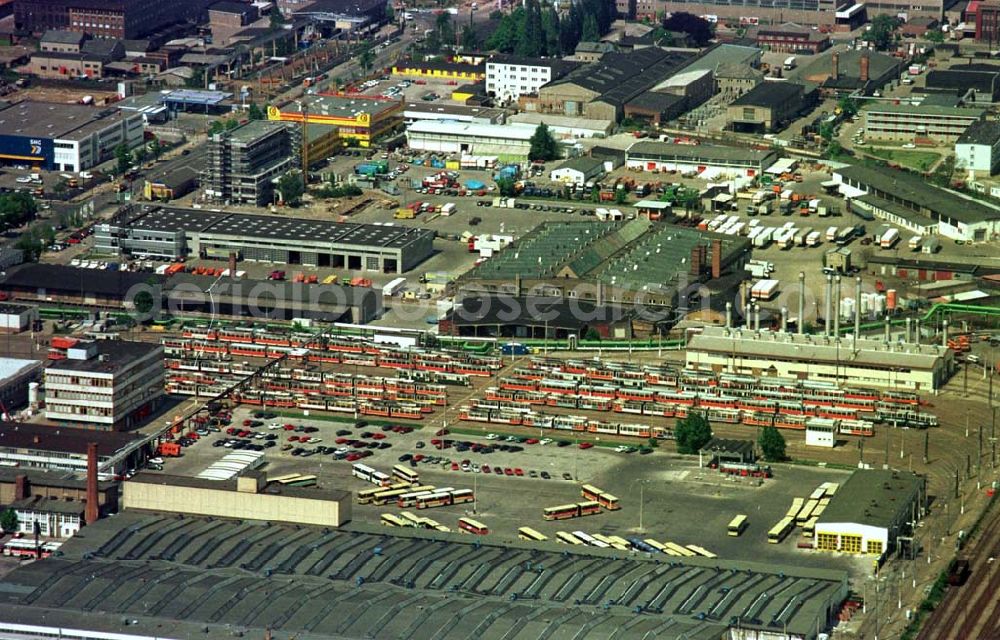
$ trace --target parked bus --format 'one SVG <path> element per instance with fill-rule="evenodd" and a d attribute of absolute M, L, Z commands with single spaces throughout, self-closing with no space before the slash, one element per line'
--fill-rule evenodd
<path fill-rule="evenodd" d="M 301 474 L 294 473 L 290 474 L 268 478 L 268 482 L 276 482 L 282 484 L 286 484 L 287 482 L 299 477 Z"/>
<path fill-rule="evenodd" d="M 378 506 L 381 506 L 392 503 L 396 503 L 399 497 L 409 492 L 407 489 L 383 489 L 371 498 L 371 503 Z"/>
<path fill-rule="evenodd" d="M 419 474 L 411 469 L 400 465 L 395 465 L 392 470 L 392 475 L 401 481 L 414 485 L 419 482 Z"/>
<path fill-rule="evenodd" d="M 12 539 L 3 544 L 2 553 L 5 556 L 35 558 L 44 558 L 48 557 L 61 546 L 62 542 L 39 542 L 37 546 L 32 539 Z"/>
<path fill-rule="evenodd" d="M 768 533 L 768 542 L 772 544 L 777 544 L 784 540 L 784 539 L 792 529 L 794 525 L 794 519 L 786 516 L 773 527 Z"/>
<path fill-rule="evenodd" d="M 685 547 L 696 555 L 708 558 L 717 558 L 717 555 L 698 545 L 689 544 Z"/>
<path fill-rule="evenodd" d="M 814 510 L 818 506 L 819 500 L 809 499 L 796 516 L 795 519 L 797 526 L 801 526 L 811 518 Z"/>
<path fill-rule="evenodd" d="M 450 492 L 452 504 L 460 504 L 474 501 L 475 497 L 473 491 L 469 489 L 462 489 Z"/>
<path fill-rule="evenodd" d="M 540 541 L 544 541 L 548 540 L 548 537 L 529 527 L 519 527 L 518 532 L 519 538 L 523 540 Z"/>
<path fill-rule="evenodd" d="M 810 496 L 810 500 L 819 500 L 825 497 L 826 489 L 826 485 L 824 484 L 819 487 L 815 490 L 813 492 Z"/>
<path fill-rule="evenodd" d="M 598 502 L 604 508 L 610 510 L 617 510 L 621 508 L 617 497 L 602 490 L 592 485 L 586 484 L 581 487 L 581 496 L 590 501 Z"/>
<path fill-rule="evenodd" d="M 729 536 L 738 537 L 745 531 L 748 526 L 748 516 L 741 514 L 734 517 L 727 527 L 728 534 Z"/>
<path fill-rule="evenodd" d="M 375 495 L 386 490 L 385 488 L 379 487 L 367 489 L 359 491 L 356 498 L 358 504 L 364 505 L 366 504 L 370 504 Z"/>
<path fill-rule="evenodd" d="M 584 543 L 579 539 L 567 532 L 559 531 L 556 535 L 557 541 L 563 543 L 573 545 L 583 545 Z"/>
<path fill-rule="evenodd" d="M 606 536 L 607 540 L 612 547 L 619 550 L 627 551 L 631 550 L 632 546 L 630 542 L 618 536 Z"/>
<path fill-rule="evenodd" d="M 580 516 L 579 507 L 577 504 L 569 504 L 559 506 L 544 508 L 543 513 L 543 519 L 548 520 L 555 520 L 575 518 Z"/>
<path fill-rule="evenodd" d="M 378 471 L 366 465 L 359 463 L 355 463 L 352 468 L 352 474 L 356 477 L 365 481 L 381 486 L 386 487 L 391 484 L 391 478 L 387 474 Z"/>
<path fill-rule="evenodd" d="M 408 527 L 412 525 L 396 515 L 389 513 L 382 514 L 380 519 L 382 525 L 394 527 Z"/>
<path fill-rule="evenodd" d="M 462 532 L 477 535 L 485 535 L 489 534 L 489 530 L 486 525 L 467 517 L 463 517 L 458 520 L 458 527 Z"/>
<path fill-rule="evenodd" d="M 317 477 L 314 475 L 305 475 L 297 478 L 287 483 L 287 486 L 295 487 L 299 487 L 314 486 L 317 484 Z"/>
<path fill-rule="evenodd" d="M 424 496 L 430 495 L 435 492 L 424 490 L 422 491 L 410 492 L 399 496 L 397 499 L 397 506 L 401 508 L 408 508 L 416 505 L 418 499 Z"/>
<path fill-rule="evenodd" d="M 657 551 L 661 553 L 667 553 L 666 547 L 661 543 L 653 539 L 645 539 L 644 542 Z"/>
<path fill-rule="evenodd" d="M 434 507 L 447 506 L 452 504 L 452 496 L 450 492 L 435 492 L 423 494 L 417 497 L 414 505 L 417 509 L 434 508 Z"/>
<path fill-rule="evenodd" d="M 802 525 L 802 537 L 812 538 L 814 534 L 816 525 L 818 521 L 818 516 L 814 515 Z"/>
<path fill-rule="evenodd" d="M 692 557 L 696 555 L 696 553 L 688 548 L 678 544 L 667 541 L 669 542 L 664 542 L 664 546 L 669 550 L 674 551 L 678 555 L 684 557 Z"/>
<path fill-rule="evenodd" d="M 803 498 L 796 497 L 794 498 L 791 506 L 786 513 L 786 518 L 794 519 L 802 509 L 804 502 Z"/>
<path fill-rule="evenodd" d="M 584 543 L 599 548 L 609 548 L 610 546 L 608 543 L 601 541 L 582 531 L 574 531 L 573 534 L 575 536 Z"/>
<path fill-rule="evenodd" d="M 423 528 L 425 519 L 408 511 L 402 511 L 399 515 L 400 519 L 408 523 L 408 526 L 419 528 Z"/>

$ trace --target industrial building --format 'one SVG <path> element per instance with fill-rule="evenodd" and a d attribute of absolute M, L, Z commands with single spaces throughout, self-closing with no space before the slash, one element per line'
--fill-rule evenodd
<path fill-rule="evenodd" d="M 14 21 L 18 30 L 36 33 L 41 33 L 51 29 L 59 29 L 83 33 L 103 38 L 133 39 L 148 35 L 171 24 L 188 21 L 197 22 L 203 17 L 211 0 L 116 0 L 14 0 Z"/>
<path fill-rule="evenodd" d="M 995 64 L 973 63 L 962 65 L 955 65 L 947 69 L 933 69 L 928 71 L 924 79 L 923 91 L 927 93 L 941 93 L 959 98 L 965 101 L 973 103 L 981 102 L 988 103 L 996 102 L 1000 97 L 1000 71 Z"/>
<path fill-rule="evenodd" d="M 796 81 L 817 84 L 822 95 L 837 97 L 851 95 L 869 96 L 882 89 L 886 84 L 899 78 L 903 65 L 900 59 L 885 54 L 872 51 L 851 49 L 846 51 L 828 51 L 815 57 L 802 67 Z"/>
<path fill-rule="evenodd" d="M 496 108 L 447 104 L 429 104 L 425 102 L 410 102 L 404 104 L 403 118 L 407 125 L 424 120 L 441 120 L 477 124 L 501 124 L 505 122 L 506 114 L 505 110 Z"/>
<path fill-rule="evenodd" d="M 121 431 L 137 427 L 145 423 L 159 405 L 164 395 L 164 348 L 157 344 L 116 340 L 100 340 L 89 342 L 78 341 L 67 348 L 64 359 L 50 360 L 44 371 L 45 415 L 48 420 L 84 424 L 90 428 Z"/>
<path fill-rule="evenodd" d="M 610 136 L 614 131 L 616 125 L 613 120 L 603 120 L 592 118 L 585 119 L 551 114 L 531 113 L 522 112 L 507 116 L 505 121 L 509 124 L 536 127 L 543 122 L 556 139 L 604 138 Z"/>
<path fill-rule="evenodd" d="M 720 327 L 705 327 L 701 333 L 692 335 L 687 344 L 686 365 L 689 369 L 740 374 L 764 375 L 832 382 L 838 384 L 927 392 L 937 392 L 953 374 L 955 365 L 952 351 L 941 345 L 933 344 L 897 343 L 871 338 L 838 338 L 831 336 Z"/>
<path fill-rule="evenodd" d="M 88 444 L 96 443 L 98 447 L 98 471 L 105 477 L 124 474 L 128 470 L 138 468 L 148 457 L 150 446 L 145 438 L 138 434 L 86 429 L 56 425 L 10 422 L 0 422 L 0 460 L 10 466 L 17 466 L 19 474 L 26 470 L 45 470 L 82 473 L 87 469 Z"/>
<path fill-rule="evenodd" d="M 925 478 L 906 471 L 868 469 L 855 471 L 839 488 L 815 523 L 815 548 L 820 551 L 831 551 L 880 557 L 897 550 L 901 541 L 911 537 L 918 522 L 923 518 L 927 500 Z"/>
<path fill-rule="evenodd" d="M 816 54 L 829 48 L 831 43 L 829 35 L 791 22 L 772 26 L 759 26 L 753 36 L 758 46 L 773 52 L 786 53 Z"/>
<path fill-rule="evenodd" d="M 807 26 L 831 26 L 840 22 L 842 14 L 852 6 L 854 0 L 749 0 L 738 5 L 731 4 L 726 0 L 714 0 L 694 6 L 687 0 L 661 0 L 657 5 L 656 16 L 662 13 L 688 12 L 709 16 L 719 21 L 723 21 L 731 25 L 750 26 L 761 24 L 779 24 L 788 21 Z"/>
<path fill-rule="evenodd" d="M 633 314 L 626 306 L 606 304 L 598 305 L 588 300 L 572 300 L 568 297 L 552 297 L 516 296 L 505 294 L 471 294 L 461 296 L 438 323 L 439 335 L 500 338 L 565 340 L 573 336 L 580 341 L 590 333 L 595 333 L 602 339 L 625 339 L 633 337 Z M 647 317 L 645 321 L 652 324 L 657 318 Z"/>
<path fill-rule="evenodd" d="M 8 303 L 0 303 L 0 333 L 18 333 L 28 329 L 38 317 L 37 309 L 31 306 Z"/>
<path fill-rule="evenodd" d="M 605 164 L 602 159 L 589 157 L 576 157 L 565 161 L 550 171 L 549 177 L 551 181 L 583 187 L 587 182 L 600 177 L 605 173 Z"/>
<path fill-rule="evenodd" d="M 38 390 L 38 384 L 41 380 L 43 367 L 42 362 L 37 360 L 14 358 L 0 358 L 0 402 L 6 414 L 27 406 L 30 400 L 37 402 L 37 398 Z"/>
<path fill-rule="evenodd" d="M 936 234 L 962 241 L 985 242 L 994 239 L 1000 234 L 1000 209 L 955 192 L 929 185 L 922 177 L 905 171 L 873 166 L 846 166 L 833 171 L 833 180 L 840 184 L 839 191 L 845 198 L 856 199 L 866 194 L 886 200 L 903 215 L 919 216 L 918 220 L 927 218 L 936 224 Z"/>
<path fill-rule="evenodd" d="M 496 156 L 503 162 L 518 162 L 527 160 L 531 148 L 530 140 L 537 128 L 527 125 L 493 125 L 424 120 L 409 125 L 406 131 L 407 145 L 413 150 L 444 154 Z"/>
<path fill-rule="evenodd" d="M 282 633 L 318 636 L 413 638 L 427 633 L 460 639 L 501 637 L 523 640 L 556 633 L 582 640 L 597 640 L 624 628 L 624 637 L 682 637 L 693 640 L 791 637 L 810 640 L 829 630 L 850 590 L 847 571 L 702 558 L 650 557 L 611 550 L 517 541 L 512 533 L 476 537 L 414 530 L 356 527 L 350 530 L 126 511 L 88 526 L 85 537 L 63 545 L 60 556 L 17 568 L 4 578 L 11 595 L 8 620 L 36 624 L 45 610 L 45 623 L 84 628 L 124 616 L 137 621 L 127 631 L 145 636 L 163 635 L 161 624 L 171 626 L 175 637 L 190 638 L 206 628 L 240 628 L 247 635 L 261 635 L 279 619 Z M 384 603 L 406 603 L 407 615 L 393 615 Z M 87 606 L 97 592 L 101 595 L 100 613 Z M 127 616 L 141 602 L 143 615 Z M 130 481 L 126 494 L 143 483 Z M 545 568 L 544 580 L 533 573 Z M 474 584 L 471 597 L 461 595 Z"/>
<path fill-rule="evenodd" d="M 256 520 L 328 527 L 339 527 L 351 520 L 352 492 L 331 489 L 325 490 L 314 487 L 268 486 L 266 475 L 259 471 L 251 470 L 230 481 L 210 480 L 182 476 L 142 473 L 138 474 L 124 487 L 122 504 L 125 510 L 145 510 L 241 520 Z"/>
<path fill-rule="evenodd" d="M 977 121 L 969 126 L 961 136 L 955 141 L 955 169 L 968 171 L 971 176 L 990 176 L 996 174 L 1000 168 L 1000 123 L 993 121 Z"/>
<path fill-rule="evenodd" d="M 0 468 L 0 505 L 7 505 L 31 497 L 47 500 L 55 500 L 83 505 L 87 498 L 87 484 L 83 474 L 73 472 L 47 469 L 27 468 L 23 465 L 18 468 Z M 115 481 L 101 481 L 97 483 L 99 514 L 104 515 L 117 512 L 119 505 L 119 483 Z"/>
<path fill-rule="evenodd" d="M 741 176 L 752 177 L 760 175 L 778 160 L 778 155 L 773 151 L 711 145 L 689 145 L 649 141 L 639 141 L 631 145 L 626 152 L 626 167 L 646 171 L 676 171 L 682 173 L 692 172 L 700 177 L 711 180 L 721 176 Z"/>
<path fill-rule="evenodd" d="M 306 127 L 314 124 L 336 126 L 339 137 L 345 140 L 355 140 L 358 146 L 367 148 L 375 140 L 399 128 L 402 123 L 403 103 L 399 100 L 362 96 L 328 95 L 305 95 L 300 100 L 290 103 L 284 111 L 276 106 L 268 106 L 268 120 L 300 123 Z"/>
<path fill-rule="evenodd" d="M 217 202 L 265 206 L 281 195 L 275 193 L 275 181 L 299 163 L 293 162 L 291 140 L 287 125 L 279 122 L 265 121 L 251 121 L 235 129 L 211 135 L 208 142 L 208 156 L 205 174 L 205 195 Z"/>
<path fill-rule="evenodd" d="M 909 102 L 892 103 L 888 102 L 882 102 L 865 106 L 861 111 L 865 138 L 870 140 L 915 141 L 930 141 L 936 143 L 953 143 L 962 135 L 969 126 L 981 120 L 985 114 L 986 109 L 957 106 L 941 106 L 934 104 L 913 104 Z"/>
<path fill-rule="evenodd" d="M 807 89 L 804 85 L 788 81 L 783 82 L 766 82 L 759 84 L 739 97 L 727 107 L 727 119 L 732 130 L 744 133 L 765 133 L 779 131 L 796 119 L 812 110 L 818 102 L 818 92 L 814 89 Z"/>
<path fill-rule="evenodd" d="M 486 63 L 485 87 L 488 93 L 495 97 L 500 103 L 515 101 L 523 94 L 534 94 L 542 86 L 565 75 L 579 66 L 579 63 L 555 58 L 528 58 L 506 55 L 500 55 L 490 58 Z"/>
<path fill-rule="evenodd" d="M 277 216 L 167 208 L 158 208 L 135 217 L 95 226 L 95 245 L 110 252 L 172 259 L 190 255 L 205 258 L 227 259 L 232 251 L 242 260 L 402 274 L 432 255 L 435 231 L 411 227 L 346 223 Z"/>
<path fill-rule="evenodd" d="M 81 105 L 27 101 L 0 106 L 0 163 L 9 165 L 28 164 L 40 169 L 77 172 L 89 169 L 114 158 L 114 149 L 123 143 L 131 149 L 143 143 L 144 123 L 140 114 L 128 114 L 114 110 Z"/>

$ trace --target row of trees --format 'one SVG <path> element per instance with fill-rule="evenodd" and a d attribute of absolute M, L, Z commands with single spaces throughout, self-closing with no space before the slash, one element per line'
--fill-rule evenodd
<path fill-rule="evenodd" d="M 678 452 L 682 454 L 697 454 L 713 437 L 712 429 L 707 419 L 701 413 L 692 413 L 687 417 L 677 421 L 674 433 Z M 767 461 L 781 461 L 786 459 L 786 442 L 778 429 L 772 426 L 765 426 L 761 430 L 758 440 L 758 445 Z"/>
<path fill-rule="evenodd" d="M 486 42 L 487 48 L 523 56 L 556 56 L 572 53 L 580 41 L 595 41 L 608 32 L 614 18 L 615 8 L 611 0 L 584 0 L 572 3 L 568 12 L 562 18 L 551 6 L 543 10 L 538 0 L 529 0 L 526 4 L 501 17 L 498 27 Z"/>

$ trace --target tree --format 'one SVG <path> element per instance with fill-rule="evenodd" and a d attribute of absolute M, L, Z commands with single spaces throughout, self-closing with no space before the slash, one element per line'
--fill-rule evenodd
<path fill-rule="evenodd" d="M 842 155 L 843 149 L 840 143 L 836 140 L 833 140 L 828 144 L 823 156 L 828 159 L 836 159 Z"/>
<path fill-rule="evenodd" d="M 849 97 L 844 97 L 838 101 L 837 106 L 846 117 L 853 117 L 859 112 L 861 104 L 856 99 Z"/>
<path fill-rule="evenodd" d="M 479 38 L 474 26 L 470 24 L 463 27 L 461 38 L 462 47 L 468 50 L 477 50 L 479 47 Z"/>
<path fill-rule="evenodd" d="M 937 29 L 929 30 L 925 33 L 925 39 L 933 43 L 939 44 L 944 42 L 945 38 L 944 34 L 941 30 Z"/>
<path fill-rule="evenodd" d="M 266 112 L 255 103 L 251 102 L 248 108 L 247 116 L 251 120 L 264 120 L 266 117 Z"/>
<path fill-rule="evenodd" d="M 138 164 L 142 164 L 146 159 L 148 155 L 148 149 L 144 146 L 138 146 L 133 153 L 135 160 Z"/>
<path fill-rule="evenodd" d="M 0 513 L 0 528 L 6 533 L 13 533 L 18 531 L 19 521 L 17 514 L 13 509 L 9 508 Z"/>
<path fill-rule="evenodd" d="M 516 191 L 514 181 L 509 178 L 501 178 L 496 180 L 497 189 L 500 196 L 507 197 L 516 196 Z"/>
<path fill-rule="evenodd" d="M 364 74 L 367 75 L 369 70 L 373 64 L 375 59 L 375 54 L 370 46 L 366 45 L 361 51 L 358 56 L 358 62 L 362 69 Z"/>
<path fill-rule="evenodd" d="M 714 35 L 712 24 L 705 20 L 695 15 L 684 12 L 676 12 L 663 22 L 662 26 L 667 31 L 684 33 L 693 44 L 700 47 L 707 45 Z"/>
<path fill-rule="evenodd" d="M 677 444 L 678 452 L 684 454 L 695 454 L 711 440 L 713 434 L 710 425 L 703 414 L 696 412 L 692 412 L 685 418 L 677 421 L 674 434 Z"/>
<path fill-rule="evenodd" d="M 544 54 L 548 56 L 557 56 L 561 55 L 560 30 L 560 20 L 559 15 L 552 6 L 542 16 L 542 24 L 544 35 Z"/>
<path fill-rule="evenodd" d="M 442 46 L 455 45 L 455 33 L 451 18 L 451 13 L 444 12 L 437 16 L 435 23 L 435 30 L 437 33 L 439 41 Z"/>
<path fill-rule="evenodd" d="M 281 202 L 289 206 L 295 207 L 301 204 L 305 188 L 301 172 L 297 171 L 290 171 L 280 178 L 277 185 L 277 189 L 280 195 Z"/>
<path fill-rule="evenodd" d="M 155 160 L 159 160 L 164 150 L 164 146 L 162 144 L 159 139 L 154 137 L 149 144 L 149 150 Z"/>
<path fill-rule="evenodd" d="M 601 341 L 601 335 L 599 331 L 593 327 L 589 327 L 586 332 L 584 336 L 584 341 Z"/>
<path fill-rule="evenodd" d="M 627 200 L 627 191 L 623 188 L 615 188 L 615 200 L 616 204 L 625 204 Z"/>
<path fill-rule="evenodd" d="M 835 132 L 834 127 L 831 123 L 825 122 L 820 125 L 819 134 L 822 138 L 828 142 L 832 140 Z"/>
<path fill-rule="evenodd" d="M 551 132 L 545 124 L 539 124 L 530 140 L 529 160 L 534 161 L 538 160 L 543 161 L 551 160 L 559 157 L 559 151 L 557 142 Z"/>
<path fill-rule="evenodd" d="M 784 460 L 786 456 L 786 443 L 784 438 L 776 427 L 768 425 L 763 427 L 759 436 L 758 443 L 766 460 L 775 462 Z"/>
<path fill-rule="evenodd" d="M 269 25 L 272 30 L 275 30 L 283 28 L 285 21 L 284 17 L 279 9 L 276 5 L 271 12 L 270 15 Z"/>
<path fill-rule="evenodd" d="M 114 152 L 117 164 L 117 173 L 122 174 L 126 173 L 133 162 L 133 157 L 129 150 L 128 146 L 123 143 L 115 147 Z"/>
<path fill-rule="evenodd" d="M 581 41 L 588 42 L 599 40 L 600 36 L 596 19 L 592 14 L 587 14 L 584 19 L 582 32 L 581 35 Z"/>
<path fill-rule="evenodd" d="M 540 7 L 537 0 L 529 0 L 526 6 L 526 16 L 524 22 L 524 26 L 514 51 L 518 56 L 536 57 L 542 54 L 544 43 L 544 31 Z"/>
<path fill-rule="evenodd" d="M 896 30 L 899 24 L 898 18 L 885 14 L 880 14 L 872 20 L 868 30 L 862 35 L 862 39 L 873 44 L 876 50 L 881 51 L 887 50 L 896 42 L 897 38 Z"/>
<path fill-rule="evenodd" d="M 223 124 L 225 131 L 231 131 L 239 127 L 240 123 L 238 119 L 234 118 L 224 119 Z"/>
<path fill-rule="evenodd" d="M 189 88 L 203 88 L 206 83 L 205 70 L 202 66 L 194 69 L 191 77 L 185 80 L 185 85 Z"/>

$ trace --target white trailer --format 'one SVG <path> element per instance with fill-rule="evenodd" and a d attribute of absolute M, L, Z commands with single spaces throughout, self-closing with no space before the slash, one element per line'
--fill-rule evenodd
<path fill-rule="evenodd" d="M 879 243 L 882 249 L 891 249 L 899 240 L 899 233 L 897 229 L 889 229 L 880 237 Z"/>
<path fill-rule="evenodd" d="M 406 277 L 399 277 L 382 286 L 382 291 L 383 297 L 390 297 L 401 291 L 406 285 Z"/>
<path fill-rule="evenodd" d="M 825 238 L 827 242 L 832 242 L 836 240 L 838 229 L 836 226 L 831 226 L 826 230 L 825 234 Z"/>
<path fill-rule="evenodd" d="M 908 246 L 911 251 L 919 251 L 921 247 L 923 241 L 923 237 L 921 235 L 917 235 L 910 238 L 908 242 Z"/>
<path fill-rule="evenodd" d="M 753 241 L 753 246 L 756 248 L 765 248 L 770 244 L 775 230 L 773 227 L 767 227 L 756 235 Z"/>
<path fill-rule="evenodd" d="M 776 295 L 780 284 L 778 280 L 772 279 L 766 279 L 758 281 L 751 289 L 751 298 L 758 300 L 770 300 Z"/>
<path fill-rule="evenodd" d="M 822 241 L 822 236 L 821 232 L 817 231 L 812 231 L 807 235 L 806 240 L 806 245 L 809 247 L 815 247 L 820 245 Z"/>

